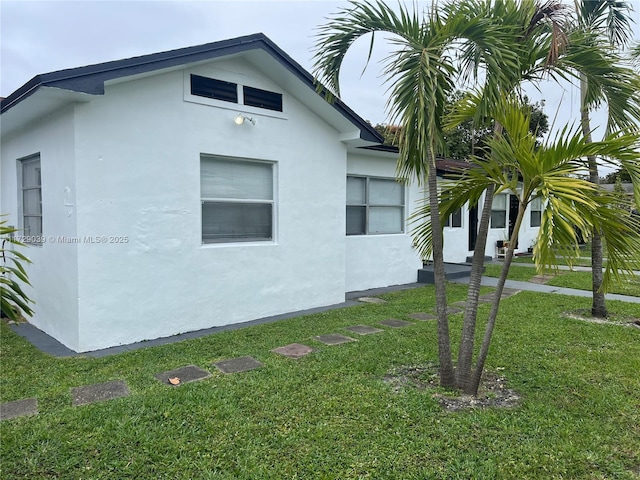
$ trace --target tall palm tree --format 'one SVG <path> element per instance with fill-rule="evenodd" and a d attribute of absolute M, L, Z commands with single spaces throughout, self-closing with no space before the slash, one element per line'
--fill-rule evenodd
<path fill-rule="evenodd" d="M 439 201 L 435 163 L 435 156 L 444 146 L 442 119 L 447 99 L 454 89 L 456 66 L 449 52 L 454 44 L 460 45 L 482 63 L 498 79 L 517 67 L 518 56 L 514 51 L 519 48 L 510 41 L 513 36 L 502 27 L 482 16 L 469 15 L 478 2 L 470 1 L 447 6 L 441 10 L 434 8 L 422 19 L 400 4 L 398 14 L 382 2 L 353 1 L 350 8 L 343 9 L 321 28 L 318 36 L 315 72 L 319 80 L 339 95 L 339 72 L 345 56 L 354 41 L 370 33 L 372 50 L 376 32 L 387 32 L 394 36 L 389 40 L 398 50 L 386 59 L 386 74 L 393 79 L 388 106 L 393 123 L 401 125 L 402 133 L 399 141 L 400 155 L 397 172 L 399 178 L 415 177 L 423 185 L 426 178 L 432 214 L 429 220 L 433 228 L 433 254 L 441 386 L 454 387 L 455 379 L 451 352 L 446 303 L 446 285 L 442 248 L 443 242 L 440 217 L 437 206 Z"/>
<path fill-rule="evenodd" d="M 512 75 L 513 84 L 502 85 L 503 91 L 518 91 L 520 82 L 527 80 L 536 82 L 545 73 L 556 79 L 574 79 L 581 76 L 588 78 L 590 87 L 587 98 L 590 105 L 596 105 L 604 99 L 609 107 L 609 132 L 616 128 L 633 127 L 640 117 L 640 85 L 634 72 L 619 65 L 617 57 L 601 44 L 595 43 L 580 30 L 571 30 L 566 19 L 566 9 L 559 3 L 552 1 L 535 5 L 535 10 L 521 17 L 523 34 L 517 40 L 524 45 L 528 45 L 520 62 L 520 71 Z M 456 371 L 458 387 L 466 391 L 471 373 L 475 328 L 484 255 L 494 186 L 489 184 L 484 196 L 483 214 L 479 222 L 478 237 L 474 254 L 461 344 Z M 487 118 L 486 107 L 480 107 L 487 97 L 484 92 L 474 98 L 471 111 Z M 448 127 L 469 119 L 469 104 L 450 117 Z M 633 182 L 640 202 L 640 177 Z M 495 121 L 496 134 L 500 134 L 500 122 Z M 468 102 L 468 96 L 460 102 Z"/>
<path fill-rule="evenodd" d="M 575 175 L 584 169 L 583 157 L 590 155 L 600 156 L 610 163 L 620 162 L 635 175 L 640 174 L 640 166 L 636 160 L 640 155 L 640 131 L 624 131 L 609 135 L 602 142 L 587 142 L 577 130 L 571 134 L 565 129 L 553 142 L 539 147 L 535 138 L 528 130 L 529 120 L 527 112 L 513 99 L 506 99 L 495 105 L 495 119 L 503 125 L 504 132 L 488 140 L 492 153 L 492 162 L 474 157 L 472 167 L 444 189 L 439 207 L 442 215 L 450 214 L 468 202 L 476 202 L 490 186 L 498 193 L 507 192 L 518 198 L 518 213 L 485 329 L 475 368 L 466 388 L 467 393 L 476 394 L 489 350 L 502 294 L 527 205 L 538 197 L 546 201 L 540 229 L 534 249 L 534 259 L 538 267 L 556 266 L 558 253 L 570 258 L 579 255 L 574 226 L 584 233 L 595 227 L 601 229 L 610 247 L 611 254 L 605 276 L 605 284 L 626 271 L 633 276 L 633 256 L 640 252 L 640 221 L 626 210 L 621 208 L 613 195 L 608 194 L 596 195 L 598 186 Z M 423 254 L 428 254 L 431 248 L 430 237 L 434 232 L 424 224 L 414 232 L 414 239 Z M 415 214 L 420 216 L 429 215 L 430 206 L 425 205 L 424 211 Z"/>
<path fill-rule="evenodd" d="M 628 44 L 631 37 L 630 5 L 624 1 L 614 0 L 576 0 L 576 12 L 579 29 L 585 34 L 583 42 L 588 41 L 595 44 L 605 39 L 612 48 L 623 47 Z M 602 284 L 603 280 L 603 249 L 601 232 L 596 229 L 592 232 L 591 240 L 592 272 L 592 316 L 603 317 L 608 316 Z M 587 142 L 592 142 L 592 129 L 589 114 L 593 104 L 589 97 L 589 90 L 591 86 L 585 73 L 580 74 L 581 121 L 582 133 Z M 588 159 L 590 181 L 595 184 L 599 184 L 599 175 L 597 158 L 591 155 Z"/>
<path fill-rule="evenodd" d="M 518 91 L 524 80 L 535 81 L 552 65 L 556 62 L 565 42 L 564 28 L 566 9 L 559 1 L 549 0 L 543 3 L 528 1 L 519 3 L 513 2 L 482 2 L 470 6 L 473 15 L 491 19 L 495 23 L 508 30 L 511 34 L 510 43 L 521 47 L 513 50 L 519 54 L 516 67 L 498 77 L 494 72 L 488 69 L 481 95 L 475 97 L 471 115 L 475 120 L 491 118 L 490 112 L 497 100 L 506 92 Z M 470 273 L 469 286 L 456 372 L 456 386 L 466 392 L 476 394 L 470 388 L 469 382 L 471 375 L 481 280 L 484 269 L 484 261 L 490 220 L 491 208 L 494 196 L 494 187 L 490 184 L 485 191 Z M 461 57 L 466 70 L 472 70 L 479 67 L 473 49 L 465 49 Z M 455 112 L 448 121 L 449 127 L 468 119 Z M 500 122 L 494 120 L 494 135 L 500 135 L 502 130 Z M 460 103 L 468 102 L 469 97 L 461 98 Z M 489 151 L 487 161 L 491 161 L 491 155 Z"/>

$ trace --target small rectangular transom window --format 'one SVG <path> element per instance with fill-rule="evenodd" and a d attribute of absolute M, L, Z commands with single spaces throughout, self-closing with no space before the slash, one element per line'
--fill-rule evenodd
<path fill-rule="evenodd" d="M 283 109 L 282 94 L 247 86 L 243 86 L 244 105 L 282 112 Z"/>
<path fill-rule="evenodd" d="M 191 74 L 191 94 L 193 95 L 234 103 L 238 103 L 238 92 L 237 85 L 238 84 L 215 79 Z"/>

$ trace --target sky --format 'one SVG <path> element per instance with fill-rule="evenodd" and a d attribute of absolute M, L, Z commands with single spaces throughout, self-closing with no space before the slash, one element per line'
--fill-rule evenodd
<path fill-rule="evenodd" d="M 348 5 L 346 1 L 331 0 L 177 1 L 147 0 L 56 1 L 0 0 L 0 96 L 6 97 L 37 74 L 212 42 L 260 32 L 265 34 L 307 70 L 312 71 L 315 37 L 319 26 L 325 24 L 330 16 Z M 362 117 L 374 124 L 390 122 L 386 110 L 386 90 L 380 61 L 389 53 L 388 43 L 378 41 L 383 38 L 377 38 L 372 61 L 363 74 L 369 47 L 368 39 L 364 38 L 356 42 L 346 57 L 340 79 L 342 100 Z M 530 86 L 525 88 L 531 101 L 545 101 L 545 111 L 557 128 L 567 123 L 577 122 L 579 114 L 579 89 L 570 85 L 561 86 L 550 82 L 542 85 L 539 90 Z M 635 40 L 640 39 L 640 0 L 630 0 L 634 8 Z M 430 1 L 406 2 L 422 11 L 432 5 Z M 604 124 L 606 116 L 602 112 L 593 116 L 593 127 Z"/>

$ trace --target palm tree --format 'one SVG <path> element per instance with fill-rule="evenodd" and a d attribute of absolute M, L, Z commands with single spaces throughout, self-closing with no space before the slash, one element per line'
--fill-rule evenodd
<path fill-rule="evenodd" d="M 582 42 L 588 41 L 596 44 L 604 39 L 614 48 L 627 45 L 631 37 L 630 6 L 625 2 L 617 0 L 576 0 L 576 11 L 579 29 L 586 35 Z M 592 290 L 593 294 L 592 309 L 592 316 L 603 317 L 608 316 L 602 284 L 603 280 L 603 249 L 601 232 L 596 229 L 592 233 L 591 239 L 592 251 Z M 581 73 L 580 77 L 581 109 L 581 126 L 584 137 L 587 142 L 592 142 L 592 131 L 589 113 L 593 105 L 593 99 L 589 99 L 589 90 L 591 86 L 586 73 Z M 590 181 L 595 184 L 599 183 L 598 163 L 596 157 L 590 156 L 588 160 Z M 636 118 L 640 121 L 640 116 Z"/>
<path fill-rule="evenodd" d="M 496 23 L 505 26 L 509 25 L 512 35 L 510 44 L 522 47 L 514 50 L 519 53 L 517 67 L 497 79 L 488 71 L 482 94 L 475 96 L 469 111 L 469 95 L 460 99 L 448 121 L 447 127 L 455 126 L 471 117 L 475 120 L 491 118 L 490 112 L 499 97 L 507 92 L 519 91 L 521 84 L 525 81 L 535 81 L 557 61 L 566 41 L 564 30 L 566 8 L 558 1 L 550 0 L 544 3 L 531 2 L 495 4 L 489 3 L 480 4 L 473 14 L 493 19 Z M 469 384 L 473 359 L 478 305 L 491 212 L 494 195 L 494 186 L 490 184 L 485 191 L 470 274 L 468 293 L 457 365 L 456 370 L 456 386 L 467 393 L 475 394 L 476 390 Z M 468 69 L 478 68 L 472 51 L 462 54 Z M 502 131 L 501 123 L 494 119 L 494 135 L 500 135 Z M 486 149 L 487 161 L 491 161 L 491 151 Z M 466 104 L 466 112 L 460 113 L 461 107 Z"/>
<path fill-rule="evenodd" d="M 640 221 L 618 205 L 615 196 L 607 194 L 596 195 L 598 187 L 591 182 L 575 177 L 584 167 L 583 157 L 591 155 L 599 156 L 611 163 L 618 161 L 637 175 L 640 171 L 637 159 L 640 154 L 640 135 L 638 131 L 620 132 L 608 136 L 601 142 L 587 142 L 577 130 L 570 135 L 567 129 L 557 136 L 554 143 L 537 147 L 535 136 L 528 131 L 529 120 L 527 111 L 512 99 L 505 99 L 495 106 L 495 119 L 503 125 L 504 132 L 487 140 L 492 153 L 492 161 L 488 162 L 476 157 L 472 168 L 444 189 L 439 207 L 442 215 L 450 214 L 468 202 L 477 202 L 487 188 L 494 188 L 496 193 L 507 192 L 518 197 L 519 205 L 517 217 L 487 322 L 483 339 L 474 370 L 465 389 L 467 393 L 477 394 L 496 321 L 502 292 L 506 280 L 526 208 L 535 198 L 542 198 L 546 204 L 534 250 L 534 259 L 538 267 L 554 267 L 557 263 L 558 252 L 567 259 L 579 255 L 575 226 L 583 233 L 595 227 L 601 229 L 610 247 L 611 254 L 605 275 L 605 284 L 626 271 L 633 276 L 633 254 L 640 252 Z M 414 232 L 414 239 L 423 254 L 428 254 L 432 247 L 430 238 L 434 232 L 425 224 Z M 419 218 L 430 214 L 430 206 L 425 205 L 424 209 L 415 215 Z"/>
<path fill-rule="evenodd" d="M 604 99 L 609 106 L 609 132 L 616 128 L 632 127 L 640 116 L 640 103 L 638 95 L 640 85 L 634 72 L 619 65 L 618 58 L 605 48 L 578 30 L 571 31 L 565 17 L 566 11 L 560 3 L 548 2 L 537 6 L 529 15 L 524 15 L 521 20 L 526 22 L 521 27 L 523 32 L 517 41 L 527 45 L 519 65 L 521 70 L 512 75 L 513 83 L 501 86 L 504 92 L 518 91 L 520 82 L 527 80 L 536 82 L 546 72 L 553 78 L 573 79 L 582 75 L 588 79 L 590 87 L 587 98 L 590 105 L 596 105 Z M 484 195 L 483 214 L 479 222 L 478 237 L 474 254 L 461 344 L 456 371 L 458 387 L 466 391 L 471 373 L 476 318 L 487 232 L 489 227 L 489 215 L 493 198 L 493 185 L 489 185 Z M 469 97 L 463 98 L 460 103 L 462 107 L 449 118 L 448 126 L 454 126 L 474 115 L 487 117 L 486 106 L 480 107 L 487 97 L 484 92 L 469 102 Z M 634 180 L 640 202 L 640 177 Z M 495 121 L 496 134 L 500 134 L 500 122 Z M 487 148 L 488 161 L 492 155 Z"/>
<path fill-rule="evenodd" d="M 518 3 L 506 0 L 467 0 L 434 9 L 422 20 L 401 6 L 397 14 L 383 3 L 353 2 L 351 8 L 344 9 L 322 28 L 318 37 L 315 72 L 321 81 L 339 95 L 339 71 L 346 53 L 356 40 L 367 34 L 372 34 L 370 52 L 377 32 L 393 33 L 392 43 L 399 49 L 386 59 L 386 72 L 394 83 L 389 89 L 390 98 L 387 104 L 392 117 L 391 123 L 400 125 L 398 176 L 402 178 L 415 177 L 421 183 L 427 183 L 429 194 L 429 215 L 423 228 L 434 232 L 429 238 L 434 264 L 441 385 L 449 387 L 456 386 L 468 392 L 471 371 L 479 292 L 493 195 L 494 183 L 475 190 L 480 193 L 472 203 L 484 198 L 472 268 L 457 367 L 454 376 L 446 311 L 446 291 L 442 253 L 442 237 L 434 158 L 443 148 L 443 116 L 447 96 L 451 94 L 455 78 L 466 82 L 483 69 L 484 83 L 473 109 L 476 118 L 491 118 L 491 113 L 505 93 L 517 90 L 523 80 L 537 81 L 552 65 L 554 77 L 569 78 L 577 72 L 586 72 L 590 86 L 589 97 L 593 103 L 603 93 L 619 125 L 623 125 L 625 115 L 633 109 L 629 104 L 634 86 L 628 71 L 615 67 L 597 45 L 584 45 L 577 41 L 570 43 L 563 17 L 566 11 L 558 1 L 551 0 L 539 5 L 533 0 L 525 0 Z M 501 123 L 495 120 L 495 134 L 500 137 Z M 454 61 L 451 57 L 455 48 L 460 53 Z M 622 77 L 622 86 L 614 81 Z M 488 162 L 494 160 L 490 152 Z"/>
<path fill-rule="evenodd" d="M 376 32 L 386 32 L 394 35 L 390 42 L 399 49 L 387 58 L 385 72 L 395 83 L 389 88 L 390 98 L 387 104 L 393 123 L 403 127 L 399 141 L 400 155 L 397 172 L 399 178 L 415 177 L 421 184 L 427 183 L 432 214 L 429 221 L 433 228 L 433 251 L 440 372 L 440 383 L 446 387 L 454 387 L 455 381 L 448 326 L 446 299 L 446 285 L 442 247 L 443 242 L 440 217 L 437 206 L 439 201 L 435 163 L 435 154 L 443 150 L 444 142 L 442 119 L 447 99 L 453 91 L 456 66 L 450 54 L 451 47 L 456 44 L 475 59 L 480 60 L 496 78 L 501 78 L 517 67 L 518 55 L 514 52 L 519 47 L 510 42 L 513 33 L 488 18 L 472 14 L 482 2 L 466 2 L 447 6 L 441 10 L 433 8 L 423 20 L 400 4 L 398 14 L 382 2 L 354 1 L 349 8 L 343 9 L 319 30 L 317 45 L 315 73 L 322 82 L 339 95 L 339 72 L 345 56 L 354 41 L 370 33 L 372 49 Z"/>

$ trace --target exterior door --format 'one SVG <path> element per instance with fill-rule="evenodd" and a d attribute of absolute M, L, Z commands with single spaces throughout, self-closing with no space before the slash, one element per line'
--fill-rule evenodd
<path fill-rule="evenodd" d="M 509 231 L 508 229 L 509 235 L 510 239 L 513 234 L 515 221 L 517 217 L 519 208 L 519 200 L 517 196 L 513 195 L 509 195 L 509 214 L 508 219 Z M 516 242 L 515 248 L 518 249 L 518 242 Z"/>
<path fill-rule="evenodd" d="M 477 238 L 478 220 L 478 205 L 469 208 L 468 236 L 468 250 L 472 252 L 475 248 Z"/>

